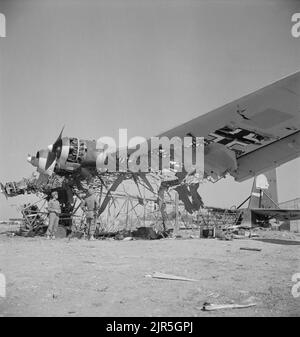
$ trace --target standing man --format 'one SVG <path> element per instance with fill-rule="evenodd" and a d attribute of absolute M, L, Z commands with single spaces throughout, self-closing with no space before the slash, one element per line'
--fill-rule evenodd
<path fill-rule="evenodd" d="M 51 194 L 51 198 L 48 204 L 49 221 L 49 225 L 46 234 L 46 238 L 49 239 L 55 239 L 55 234 L 58 227 L 59 220 L 59 216 L 61 212 L 61 209 L 60 204 L 58 200 L 58 192 L 54 191 Z"/>
<path fill-rule="evenodd" d="M 94 189 L 89 188 L 85 198 L 84 199 L 81 204 L 81 207 L 86 214 L 86 220 L 87 228 L 88 232 L 87 233 L 89 240 L 95 240 L 94 235 L 96 229 L 96 225 L 97 209 L 99 205 L 97 198 L 93 190 Z"/>

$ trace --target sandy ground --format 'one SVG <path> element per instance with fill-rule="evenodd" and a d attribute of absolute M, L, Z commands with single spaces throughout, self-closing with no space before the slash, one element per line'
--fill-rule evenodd
<path fill-rule="evenodd" d="M 75 239 L 58 239 L 54 241 L 48 241 L 41 237 L 31 238 L 0 236 L 0 272 L 6 276 L 6 298 L 0 298 L 0 316 L 171 316 L 300 316 L 300 297 L 294 298 L 291 293 L 293 284 L 292 275 L 300 272 L 300 245 L 282 245 L 256 241 L 249 239 L 222 241 L 215 239 L 169 239 L 149 241 L 140 240 L 132 241 L 107 241 L 98 240 L 94 242 Z M 252 308 L 206 312 L 201 310 L 204 302 L 219 304 L 224 303 L 240 303 L 248 299 L 258 304 Z M 196 279 L 198 282 L 189 282 L 149 278 L 144 276 L 155 271 Z M 253 247 L 263 249 L 259 252 L 240 250 L 240 247 Z"/>

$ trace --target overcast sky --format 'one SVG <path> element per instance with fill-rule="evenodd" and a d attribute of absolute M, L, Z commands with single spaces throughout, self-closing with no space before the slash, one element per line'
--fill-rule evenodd
<path fill-rule="evenodd" d="M 300 11 L 300 1 L 278 0 L 253 1 L 247 0 L 196 0 L 150 1 L 136 0 L 105 1 L 53 0 L 0 0 L 0 12 L 5 14 L 7 23 L 7 38 L 0 38 L 0 130 L 1 149 L 0 180 L 4 182 L 30 176 L 34 169 L 26 160 L 28 153 L 34 154 L 55 140 L 62 126 L 66 126 L 64 135 L 97 140 L 101 136 L 116 136 L 119 128 L 128 128 L 129 136 L 140 136 L 149 137 L 209 111 L 288 75 L 300 70 L 300 40 L 291 36 L 291 15 Z M 252 180 L 241 183 L 235 183 L 231 177 L 216 184 L 206 183 L 200 191 L 206 204 L 227 207 L 239 203 L 249 195 Z M 298 159 L 278 168 L 279 196 L 281 201 L 300 196 L 300 160 Z M 0 195 L 0 219 L 17 215 L 12 205 L 21 202 L 25 198 L 6 199 Z"/>

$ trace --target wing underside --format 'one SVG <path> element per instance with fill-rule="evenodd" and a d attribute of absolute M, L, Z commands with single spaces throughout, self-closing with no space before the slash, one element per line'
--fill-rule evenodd
<path fill-rule="evenodd" d="M 219 108 L 159 135 L 171 138 L 177 136 L 182 138 L 186 136 L 204 137 L 207 149 L 205 154 L 205 174 L 210 175 L 216 174 L 220 175 L 229 173 L 239 182 L 298 157 L 300 153 L 300 71 L 294 74 Z M 235 159 L 235 164 L 224 169 L 223 159 L 221 155 L 215 154 L 210 158 L 210 153 L 216 145 L 226 153 L 231 153 Z"/>

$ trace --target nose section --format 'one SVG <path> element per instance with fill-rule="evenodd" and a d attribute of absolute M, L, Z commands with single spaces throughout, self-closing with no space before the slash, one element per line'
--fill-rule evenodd
<path fill-rule="evenodd" d="M 47 167 L 47 163 L 48 157 L 51 152 L 48 149 L 46 150 L 47 149 L 38 151 L 36 156 L 34 156 L 28 155 L 27 160 L 28 162 L 38 169 L 38 171 L 50 175 L 52 174 L 56 163 L 56 161 L 52 162 L 53 163 L 49 166 L 51 167 Z"/>
<path fill-rule="evenodd" d="M 0 193 L 4 194 L 4 195 L 6 198 L 7 200 L 8 196 L 8 195 L 4 185 L 1 183 L 0 184 Z"/>
<path fill-rule="evenodd" d="M 38 158 L 34 156 L 28 155 L 27 157 L 27 161 L 35 167 L 38 167 Z"/>

